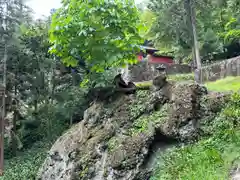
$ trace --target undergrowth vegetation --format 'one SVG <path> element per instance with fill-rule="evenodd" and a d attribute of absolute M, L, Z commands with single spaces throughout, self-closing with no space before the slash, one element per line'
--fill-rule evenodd
<path fill-rule="evenodd" d="M 201 180 L 214 180 L 212 179 L 224 180 L 229 178 L 229 172 L 233 167 L 233 163 L 239 158 L 240 150 L 240 130 L 239 126 L 240 120 L 240 94 L 238 93 L 233 94 L 229 103 L 218 117 L 213 121 L 212 127 L 212 135 L 209 137 L 205 137 L 200 141 L 194 144 L 187 145 L 180 148 L 171 149 L 170 151 L 163 156 L 164 162 L 163 166 L 157 166 L 155 173 L 151 180 L 170 180 L 175 179 L 194 180 L 192 179 Z"/>
<path fill-rule="evenodd" d="M 0 180 L 34 180 L 38 171 L 38 170 L 46 157 L 47 153 L 47 152 L 51 146 L 51 143 L 47 140 L 46 140 L 39 142 L 35 143 L 32 147 L 18 154 L 18 156 L 7 160 L 5 160 L 5 169 L 4 176 L 0 178 Z"/>

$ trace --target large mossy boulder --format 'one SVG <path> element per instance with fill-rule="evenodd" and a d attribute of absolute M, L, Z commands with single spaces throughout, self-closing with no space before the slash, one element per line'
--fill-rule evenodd
<path fill-rule="evenodd" d="M 123 95 L 100 102 L 94 102 L 85 112 L 83 121 L 77 124 L 70 129 L 57 140 L 50 150 L 46 159 L 39 171 L 37 178 L 39 180 L 111 180 L 144 180 L 149 179 L 152 170 L 145 166 L 149 160 L 150 149 L 158 137 L 158 136 L 186 141 L 196 139 L 203 123 L 201 122 L 206 122 L 206 117 L 214 117 L 222 108 L 214 108 L 209 106 L 209 101 L 216 103 L 218 101 L 223 101 L 226 99 L 211 95 L 212 100 L 208 100 L 209 95 L 205 87 L 199 85 L 191 82 L 183 83 L 167 83 L 166 86 L 154 91 L 149 90 L 139 91 L 135 94 L 131 95 Z M 159 139 L 164 140 L 164 138 Z"/>
<path fill-rule="evenodd" d="M 184 82 L 186 83 L 177 83 L 172 86 L 172 90 L 167 109 L 168 114 L 163 124 L 162 122 L 160 126 L 162 132 L 166 135 L 184 140 L 195 138 L 198 134 L 199 127 L 198 125 L 202 115 L 201 107 L 200 102 L 202 97 L 207 94 L 206 88 L 197 84 Z"/>

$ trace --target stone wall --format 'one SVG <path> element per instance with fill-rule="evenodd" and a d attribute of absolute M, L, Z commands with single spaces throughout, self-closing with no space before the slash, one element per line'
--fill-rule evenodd
<path fill-rule="evenodd" d="M 240 76 L 240 56 L 226 60 L 214 63 L 214 64 L 209 65 L 202 67 L 201 72 L 201 80 L 202 82 L 213 81 L 224 78 L 228 76 Z"/>
<path fill-rule="evenodd" d="M 214 81 L 224 78 L 228 76 L 240 76 L 240 56 L 237 57 L 221 61 L 208 65 L 203 66 L 200 72 L 202 72 L 200 74 L 201 82 Z M 147 61 L 143 61 L 131 66 L 127 66 L 125 69 L 121 69 L 121 72 L 123 75 L 124 80 L 128 82 L 130 81 L 137 82 L 147 81 L 151 80 L 160 73 L 159 72 L 156 68 L 161 64 L 156 64 L 148 63 Z M 191 73 L 192 71 L 191 66 L 187 65 L 173 64 L 175 65 L 171 65 L 167 66 L 166 73 L 170 75 L 175 74 L 184 74 Z"/>
<path fill-rule="evenodd" d="M 123 72 L 123 76 L 125 80 L 136 82 L 148 81 L 153 79 L 155 76 L 159 74 L 159 72 L 156 68 L 161 64 L 156 64 L 148 63 L 147 61 L 143 61 L 131 66 L 129 66 L 122 71 Z M 166 73 L 169 74 L 178 74 L 191 73 L 191 68 L 189 65 L 185 65 L 176 64 L 172 65 L 167 66 Z"/>

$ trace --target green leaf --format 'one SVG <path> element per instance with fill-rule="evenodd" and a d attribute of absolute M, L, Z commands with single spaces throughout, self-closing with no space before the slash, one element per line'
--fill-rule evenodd
<path fill-rule="evenodd" d="M 77 61 L 77 60 L 72 57 L 78 57 L 80 52 L 84 59 L 85 63 L 89 63 L 93 66 L 89 69 L 93 72 L 103 72 L 106 68 L 119 65 L 127 59 L 131 63 L 132 56 L 136 54 L 139 50 L 138 48 L 133 48 L 132 45 L 138 45 L 142 43 L 142 40 L 139 35 L 139 15 L 137 9 L 133 0 L 117 0 L 112 3 L 111 1 L 99 0 L 94 0 L 90 2 L 86 1 L 81 1 L 77 2 L 74 0 L 70 0 L 64 3 L 65 8 L 60 8 L 52 18 L 51 28 L 49 32 L 50 34 L 50 40 L 53 45 L 51 48 L 50 53 L 60 56 L 65 64 L 75 66 Z M 70 52 L 68 55 L 69 50 L 70 48 Z"/>

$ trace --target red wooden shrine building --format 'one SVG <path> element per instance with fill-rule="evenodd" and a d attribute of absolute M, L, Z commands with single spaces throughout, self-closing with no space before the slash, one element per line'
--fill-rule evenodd
<path fill-rule="evenodd" d="M 148 60 L 149 63 L 160 64 L 166 64 L 171 65 L 169 64 L 174 64 L 174 57 L 162 55 L 156 54 L 156 52 L 160 51 L 152 47 L 152 45 L 149 45 L 150 43 L 149 41 L 145 41 L 144 45 L 142 46 L 140 46 L 141 51 L 137 55 L 138 60 L 141 61 Z"/>

